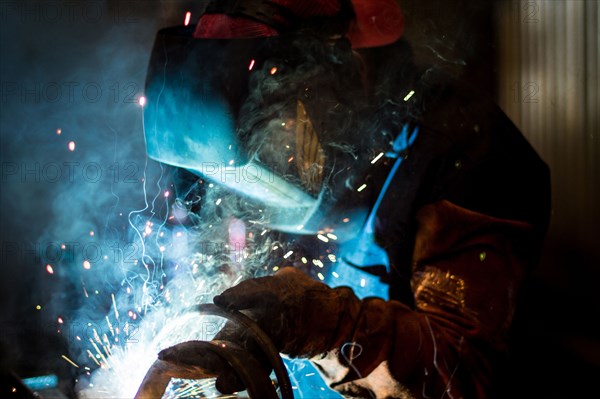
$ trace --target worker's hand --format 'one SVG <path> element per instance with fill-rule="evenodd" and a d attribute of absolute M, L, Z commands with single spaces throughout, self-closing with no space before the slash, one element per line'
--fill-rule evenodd
<path fill-rule="evenodd" d="M 340 345 L 351 333 L 360 308 L 360 302 L 350 288 L 342 287 L 333 289 L 322 283 L 315 281 L 297 269 L 289 267 L 282 269 L 273 276 L 247 280 L 215 297 L 214 303 L 223 308 L 241 311 L 257 322 L 260 327 L 272 340 L 278 350 L 293 357 L 302 356 L 312 356 L 327 351 Z M 240 345 L 253 355 L 269 370 L 270 367 L 261 350 L 246 332 L 231 323 L 227 323 L 224 329 L 216 335 L 216 339 L 234 342 Z M 217 380 L 217 388 L 225 394 L 241 390 L 243 386 L 236 376 L 225 375 Z"/>

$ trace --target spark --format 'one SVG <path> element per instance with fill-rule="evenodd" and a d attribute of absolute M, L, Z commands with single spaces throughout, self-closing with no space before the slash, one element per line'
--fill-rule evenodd
<path fill-rule="evenodd" d="M 326 243 L 329 242 L 329 239 L 325 236 L 321 234 L 319 234 L 318 233 L 317 238 L 320 240 Z"/>
<path fill-rule="evenodd" d="M 270 74 L 273 75 L 277 72 L 277 69 L 278 71 L 277 67 L 273 67 L 272 69 L 271 67 Z"/>
<path fill-rule="evenodd" d="M 364 184 L 360 186 L 357 190 L 359 192 L 363 191 L 367 186 L 368 185 Z"/>
<path fill-rule="evenodd" d="M 36 305 L 35 309 L 36 307 L 36 310 L 41 310 L 42 309 L 41 305 Z"/>
<path fill-rule="evenodd" d="M 339 274 L 336 272 L 332 272 L 332 274 L 335 278 L 339 278 Z"/>
<path fill-rule="evenodd" d="M 308 261 L 306 257 L 302 257 L 301 260 L 304 264 L 307 264 Z"/>
<path fill-rule="evenodd" d="M 233 283 L 233 285 L 237 285 L 240 282 L 243 277 L 241 274 L 240 277 L 239 275 Z"/>
<path fill-rule="evenodd" d="M 111 345 L 105 332 L 102 337 L 103 344 L 103 348 L 108 356 L 112 356 L 112 352 L 110 348 Z"/>
<path fill-rule="evenodd" d="M 46 267 L 46 271 L 50 274 L 54 274 L 54 272 L 53 267 L 49 264 L 47 264 Z"/>
<path fill-rule="evenodd" d="M 486 258 L 486 252 L 484 251 L 480 253 L 479 257 L 480 261 L 482 261 L 483 262 Z"/>
<path fill-rule="evenodd" d="M 119 318 L 119 313 L 116 304 L 114 293 L 111 293 L 111 295 L 113 306 L 114 311 L 116 319 L 118 320 Z M 130 288 L 128 286 L 127 288 L 128 292 L 130 292 Z"/>
<path fill-rule="evenodd" d="M 412 89 L 404 98 L 403 100 L 406 101 L 408 101 L 415 93 L 414 89 L 413 91 Z"/>
<path fill-rule="evenodd" d="M 222 200 L 220 197 L 215 203 L 215 205 L 218 205 L 216 206 L 221 205 L 219 204 L 223 201 Z"/>
<path fill-rule="evenodd" d="M 70 141 L 68 144 L 68 149 L 73 152 L 75 149 L 76 145 L 74 141 Z"/>
<path fill-rule="evenodd" d="M 89 233 L 90 236 L 94 236 L 95 234 L 95 233 L 92 229 Z"/>
<path fill-rule="evenodd" d="M 274 266 L 272 270 L 275 272 L 279 270 L 279 266 Z"/>
<path fill-rule="evenodd" d="M 98 366 L 102 367 L 102 366 L 96 359 L 92 352 L 88 349 L 86 350 L 89 356 Z"/>
<path fill-rule="evenodd" d="M 191 13 L 189 10 L 187 13 L 186 11 L 184 22 L 184 26 L 188 26 L 190 22 L 191 17 Z"/>
<path fill-rule="evenodd" d="M 323 274 L 319 272 L 320 273 L 317 273 L 318 278 L 322 281 L 326 280 L 325 279 L 324 275 Z"/>
<path fill-rule="evenodd" d="M 111 324 L 109 319 L 108 316 L 105 316 L 105 319 L 107 323 L 108 328 L 109 326 L 109 331 L 110 331 L 112 336 L 113 336 L 114 338 L 115 334 L 112 324 Z"/>
<path fill-rule="evenodd" d="M 169 191 L 165 191 L 164 193 L 164 197 L 167 198 L 170 196 L 170 192 Z"/>
<path fill-rule="evenodd" d="M 342 221 L 343 223 L 347 223 L 351 220 L 350 219 L 346 217 L 346 219 L 345 217 Z"/>
<path fill-rule="evenodd" d="M 335 234 L 331 233 L 327 233 L 327 237 L 333 240 L 337 240 L 338 237 Z"/>
<path fill-rule="evenodd" d="M 325 267 L 324 266 L 324 265 L 321 261 L 317 259 L 313 259 L 312 262 L 315 265 L 321 268 Z"/>
<path fill-rule="evenodd" d="M 83 263 L 83 268 L 87 270 L 91 269 L 91 264 L 88 260 L 84 260 Z"/>
<path fill-rule="evenodd" d="M 96 342 L 101 343 L 101 341 L 97 331 L 94 327 L 93 330 L 94 337 L 96 341 Z"/>
<path fill-rule="evenodd" d="M 305 227 L 303 226 L 305 225 L 301 224 L 297 226 L 296 229 L 297 230 L 299 231 L 303 229 Z"/>
<path fill-rule="evenodd" d="M 360 281 L 360 286 L 364 288 L 366 285 L 366 279 L 362 278 Z"/>
<path fill-rule="evenodd" d="M 249 65 L 248 69 L 251 70 L 252 70 L 255 64 L 255 60 L 253 59 L 252 59 Z"/>
<path fill-rule="evenodd" d="M 57 320 L 57 321 L 59 324 L 63 324 L 64 323 L 64 319 L 63 321 L 62 317 L 58 317 Z"/>
<path fill-rule="evenodd" d="M 61 357 L 72 365 L 77 368 L 78 368 L 80 367 L 66 356 L 65 355 L 61 355 Z"/>
<path fill-rule="evenodd" d="M 286 259 L 293 254 L 293 251 L 291 250 L 287 252 L 283 257 L 285 259 Z"/>
<path fill-rule="evenodd" d="M 384 154 L 385 153 L 381 152 L 371 161 L 371 164 L 375 164 Z"/>
<path fill-rule="evenodd" d="M 329 253 L 328 258 L 330 261 L 335 263 L 337 260 L 335 255 L 334 254 L 330 254 Z"/>
<path fill-rule="evenodd" d="M 63 134 L 62 133 L 62 128 L 61 130 L 60 128 L 56 130 L 56 134 L 59 135 Z"/>
<path fill-rule="evenodd" d="M 142 107 L 144 107 L 146 104 L 147 100 L 145 96 L 141 96 L 138 101 L 139 105 Z"/>

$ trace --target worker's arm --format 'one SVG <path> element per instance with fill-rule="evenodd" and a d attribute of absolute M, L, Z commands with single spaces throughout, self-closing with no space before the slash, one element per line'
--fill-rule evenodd
<path fill-rule="evenodd" d="M 316 361 L 333 388 L 345 394 L 369 397 L 368 390 L 376 397 L 425 397 L 486 398 L 494 377 L 496 363 L 505 352 L 506 336 L 515 307 L 515 300 L 529 261 L 528 243 L 532 230 L 527 223 L 497 219 L 460 208 L 446 200 L 423 207 L 417 215 L 418 228 L 413 259 L 413 289 L 416 306 L 414 310 L 399 302 L 373 298 L 363 300 L 356 323 L 342 345 Z"/>

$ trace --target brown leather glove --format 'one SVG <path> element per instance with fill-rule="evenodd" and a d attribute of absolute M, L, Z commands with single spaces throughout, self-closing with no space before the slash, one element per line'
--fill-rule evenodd
<path fill-rule="evenodd" d="M 272 340 L 279 351 L 294 357 L 308 357 L 325 352 L 342 344 L 351 334 L 359 313 L 361 303 L 349 287 L 331 288 L 324 284 L 314 280 L 298 270 L 288 266 L 272 276 L 247 280 L 215 297 L 213 303 L 225 308 L 241 311 L 256 321 L 261 328 Z M 254 356 L 269 370 L 268 364 L 262 352 L 243 330 L 229 322 L 214 339 L 229 341 L 237 343 Z M 239 379 L 228 372 L 217 379 L 217 389 L 224 393 L 229 393 L 241 390 L 243 385 Z"/>

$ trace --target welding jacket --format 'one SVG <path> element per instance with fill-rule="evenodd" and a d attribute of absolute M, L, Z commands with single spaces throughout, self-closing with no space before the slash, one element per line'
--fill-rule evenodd
<path fill-rule="evenodd" d="M 400 94 L 417 87 L 412 100 L 421 113 L 409 113 L 421 128 L 420 135 L 394 179 L 393 185 L 403 189 L 393 190 L 384 200 L 378 218 L 378 241 L 387 250 L 391 260 L 390 300 L 345 298 L 343 307 L 336 310 L 344 313 L 334 337 L 324 337 L 328 351 L 312 359 L 332 388 L 349 397 L 404 398 L 488 398 L 494 396 L 496 377 L 507 351 L 507 338 L 520 288 L 527 273 L 537 261 L 549 218 L 550 202 L 548 169 L 518 130 L 496 105 L 481 98 L 476 92 L 429 71 L 406 83 L 397 84 Z"/>
<path fill-rule="evenodd" d="M 213 299 L 218 305 L 251 312 L 283 354 L 310 357 L 331 387 L 348 397 L 383 398 L 489 398 L 494 396 L 500 367 L 507 352 L 507 338 L 518 296 L 527 273 L 537 261 L 549 216 L 549 170 L 517 129 L 498 107 L 466 86 L 430 69 L 420 70 L 410 64 L 406 45 L 399 41 L 392 49 L 371 49 L 364 55 L 375 105 L 372 117 L 385 129 L 398 131 L 407 124 L 419 127 L 419 136 L 403 155 L 403 162 L 394 174 L 377 213 L 374 238 L 389 256 L 390 271 L 386 277 L 390 287 L 389 300 L 374 298 L 359 299 L 348 287 L 331 288 L 306 276 L 295 268 L 284 268 L 275 275 L 245 281 Z M 410 91 L 414 92 L 410 99 L 404 95 Z M 372 175 L 372 186 L 379 178 Z"/>

